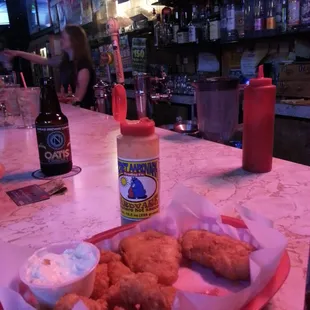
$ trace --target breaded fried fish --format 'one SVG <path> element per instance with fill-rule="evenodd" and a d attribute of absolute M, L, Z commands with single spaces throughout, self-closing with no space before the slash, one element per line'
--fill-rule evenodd
<path fill-rule="evenodd" d="M 132 271 L 120 261 L 112 261 L 108 263 L 108 275 L 110 283 L 110 285 L 113 285 L 120 281 L 121 278 L 126 275 L 132 273 Z"/>
<path fill-rule="evenodd" d="M 109 287 L 108 269 L 107 264 L 99 264 L 96 268 L 96 274 L 95 279 L 94 288 L 93 292 L 91 296 L 92 299 L 100 299 L 107 291 Z"/>
<path fill-rule="evenodd" d="M 100 253 L 100 262 L 98 263 L 102 264 L 104 263 L 106 264 L 112 261 L 121 261 L 121 256 L 118 254 L 111 251 L 101 250 Z"/>
<path fill-rule="evenodd" d="M 108 306 L 106 301 L 105 300 L 101 300 L 95 301 L 90 299 L 83 296 L 79 296 L 76 294 L 67 294 L 58 300 L 54 308 L 54 310 L 72 310 L 75 305 L 80 301 L 83 302 L 87 309 L 88 310 L 108 310 Z"/>
<path fill-rule="evenodd" d="M 164 287 L 158 284 L 158 278 L 153 274 L 145 272 L 145 273 L 130 274 L 123 277 L 121 279 L 115 286 L 110 287 L 109 292 L 110 293 L 107 299 L 110 308 L 115 306 L 119 306 L 125 309 L 155 310 L 171 310 L 175 294 L 175 289 L 171 287 Z"/>
<path fill-rule="evenodd" d="M 175 290 L 171 287 L 161 287 L 157 282 L 157 277 L 150 273 L 140 273 L 133 275 L 129 275 L 125 277 L 120 280 L 120 295 L 122 300 L 131 305 L 140 305 L 140 310 L 171 310 L 171 306 L 173 302 L 174 297 L 174 293 L 171 292 Z"/>
<path fill-rule="evenodd" d="M 238 280 L 248 280 L 250 277 L 249 256 L 251 252 L 255 251 L 255 248 L 251 245 L 245 242 L 238 240 L 226 235 L 220 236 L 205 230 L 190 230 L 183 235 L 181 243 L 183 256 L 202 265 L 212 269 L 216 273 L 228 279 L 237 281 Z"/>
<path fill-rule="evenodd" d="M 150 230 L 151 231 L 142 232 L 135 235 L 124 238 L 119 245 L 119 250 L 125 264 L 134 272 L 150 272 L 158 276 L 159 283 L 166 285 L 171 285 L 177 280 L 181 257 L 181 249 L 179 243 L 175 238 L 162 233 Z"/>

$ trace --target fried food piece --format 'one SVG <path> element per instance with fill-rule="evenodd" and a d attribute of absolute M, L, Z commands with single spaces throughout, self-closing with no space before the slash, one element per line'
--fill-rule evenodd
<path fill-rule="evenodd" d="M 251 245 L 245 242 L 231 238 L 230 236 L 220 236 L 205 230 L 190 230 L 183 235 L 181 244 L 182 246 L 182 252 L 185 257 L 202 265 L 212 269 L 216 273 L 228 279 L 236 281 L 239 280 L 248 280 L 250 277 L 249 256 L 251 252 L 255 251 L 255 248 Z"/>
<path fill-rule="evenodd" d="M 150 230 L 151 231 L 143 232 L 125 238 L 120 242 L 119 249 L 124 262 L 133 272 L 150 272 L 158 276 L 159 283 L 166 285 L 171 285 L 178 279 L 178 271 L 181 259 L 181 248 L 177 240 L 174 238 L 165 234 Z"/>
<path fill-rule="evenodd" d="M 133 306 L 136 305 L 140 305 L 140 310 L 171 310 L 175 294 L 175 289 L 171 287 L 164 287 L 160 286 L 157 282 L 157 277 L 150 273 L 139 273 L 137 274 L 127 275 L 120 280 L 120 298 L 124 304 Z"/>
<path fill-rule="evenodd" d="M 92 299 L 100 299 L 107 291 L 109 287 L 109 283 L 108 270 L 107 264 L 99 264 L 96 268 L 96 274 L 95 279 L 94 288 L 93 292 L 91 296 Z"/>
<path fill-rule="evenodd" d="M 118 254 L 111 251 L 100 250 L 100 262 L 98 263 L 102 264 L 104 263 L 106 264 L 113 261 L 121 261 L 121 256 Z"/>
<path fill-rule="evenodd" d="M 165 296 L 166 300 L 167 309 L 172 309 L 172 308 L 174 301 L 176 293 L 176 289 L 174 287 L 170 286 L 162 286 L 161 285 L 160 290 L 164 296 Z"/>
<path fill-rule="evenodd" d="M 80 301 L 84 303 L 88 310 L 108 310 L 108 306 L 106 301 L 102 300 L 95 301 L 83 296 L 79 296 L 76 294 L 67 294 L 59 299 L 56 304 L 54 308 L 54 310 L 72 310 L 75 305 Z"/>
<path fill-rule="evenodd" d="M 126 275 L 132 273 L 132 271 L 120 261 L 112 261 L 108 263 L 108 276 L 110 281 L 110 285 L 113 285 L 120 281 L 121 278 Z"/>

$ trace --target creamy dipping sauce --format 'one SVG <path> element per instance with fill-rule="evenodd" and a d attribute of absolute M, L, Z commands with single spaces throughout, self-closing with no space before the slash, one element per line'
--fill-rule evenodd
<path fill-rule="evenodd" d="M 50 285 L 60 284 L 78 278 L 92 268 L 97 262 L 96 256 L 91 247 L 86 243 L 81 243 L 74 249 L 67 249 L 62 254 L 58 254 L 47 252 L 41 252 L 33 254 L 28 260 L 26 267 L 26 273 L 25 271 L 26 280 L 33 284 Z"/>

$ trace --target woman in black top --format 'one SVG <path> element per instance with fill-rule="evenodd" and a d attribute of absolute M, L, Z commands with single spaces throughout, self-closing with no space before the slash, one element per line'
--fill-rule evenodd
<path fill-rule="evenodd" d="M 57 57 L 48 59 L 35 54 L 19 51 L 7 50 L 3 53 L 10 57 L 21 57 L 37 64 L 54 66 L 55 67 L 59 67 L 61 83 L 67 90 L 69 85 L 70 85 L 75 95 L 73 100 L 80 103 L 81 107 L 89 109 L 93 106 L 95 100 L 93 87 L 96 81 L 96 77 L 91 58 L 90 50 L 85 31 L 81 27 L 74 25 L 67 25 L 61 35 L 61 45 L 63 52 L 62 57 Z"/>

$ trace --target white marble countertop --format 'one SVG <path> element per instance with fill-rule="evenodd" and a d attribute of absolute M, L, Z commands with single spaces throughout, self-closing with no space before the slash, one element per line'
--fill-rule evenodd
<path fill-rule="evenodd" d="M 0 160 L 6 168 L 6 175 L 0 182 L 0 239 L 19 245 L 27 245 L 33 247 L 39 247 L 51 242 L 82 239 L 111 228 L 120 225 L 120 220 L 117 175 L 116 138 L 119 132 L 119 125 L 106 115 L 69 106 L 64 106 L 63 111 L 69 117 L 74 164 L 82 167 L 82 172 L 74 177 L 64 180 L 69 191 L 64 195 L 54 196 L 50 200 L 23 207 L 16 207 L 5 192 L 25 185 L 44 182 L 32 178 L 31 173 L 39 167 L 35 130 L 11 129 L 0 128 Z M 288 248 L 292 267 L 287 281 L 271 302 L 267 309 L 292 310 L 302 310 L 304 301 L 306 272 L 309 252 L 310 220 L 309 196 L 310 190 L 310 167 L 275 159 L 273 171 L 267 174 L 258 175 L 245 173 L 241 168 L 241 150 L 214 143 L 184 136 L 159 129 L 157 131 L 161 138 L 161 196 L 162 208 L 168 205 L 175 184 L 181 183 L 206 196 L 217 206 L 222 214 L 236 216 L 235 208 L 242 203 L 274 221 L 275 227 L 288 237 Z"/>

